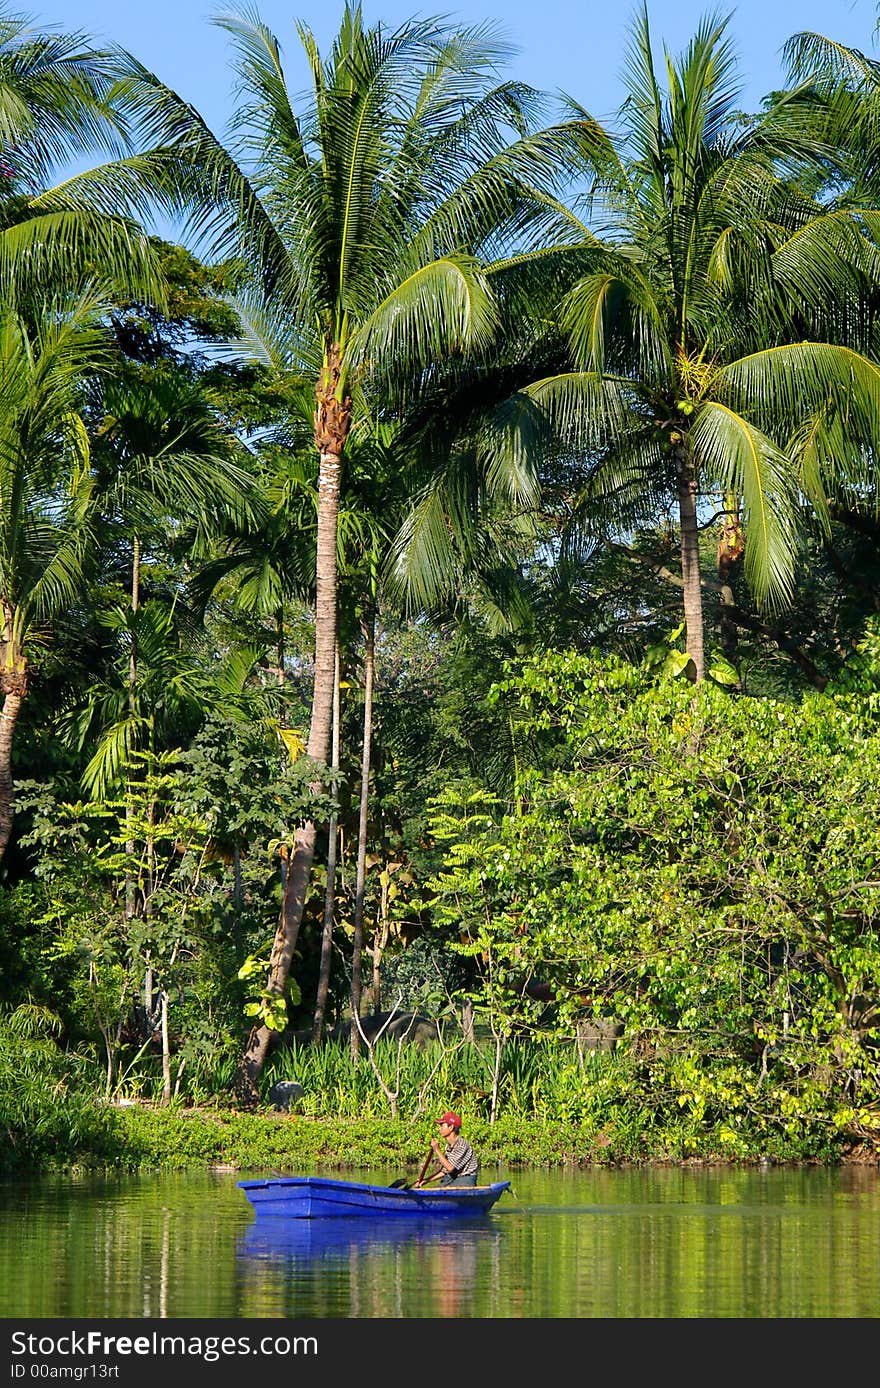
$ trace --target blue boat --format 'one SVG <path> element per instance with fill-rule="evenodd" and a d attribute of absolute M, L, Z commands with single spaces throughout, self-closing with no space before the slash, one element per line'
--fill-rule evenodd
<path fill-rule="evenodd" d="M 417 1189 L 356 1183 L 337 1179 L 313 1177 L 274 1177 L 240 1181 L 236 1184 L 244 1191 L 258 1218 L 315 1219 L 331 1217 L 414 1217 L 445 1219 L 486 1214 L 510 1186 L 510 1180 L 477 1187 L 438 1187 Z"/>

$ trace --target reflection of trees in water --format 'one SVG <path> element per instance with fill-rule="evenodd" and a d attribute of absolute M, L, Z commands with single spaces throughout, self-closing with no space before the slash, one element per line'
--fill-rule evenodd
<path fill-rule="evenodd" d="M 298 1230 L 291 1244 L 258 1228 L 232 1175 L 97 1176 L 90 1174 L 6 1182 L 0 1189 L 0 1284 L 4 1317 L 140 1319 L 146 1307 L 150 1316 L 217 1318 L 474 1317 L 479 1318 L 872 1317 L 880 1303 L 880 1173 L 875 1166 L 826 1169 L 653 1168 L 518 1172 L 514 1199 L 484 1219 L 421 1232 L 396 1226 L 386 1238 L 369 1218 L 359 1230 L 343 1219 L 340 1240 L 330 1245 L 327 1230 Z"/>
<path fill-rule="evenodd" d="M 143 1317 L 148 1318 L 168 1318 L 168 1299 L 171 1260 L 170 1211 L 164 1207 L 162 1211 L 161 1232 L 158 1265 L 158 1277 L 154 1278 L 149 1268 L 145 1269 L 143 1288 Z M 154 1307 L 151 1293 L 156 1284 L 158 1295 L 158 1305 Z"/>
<path fill-rule="evenodd" d="M 456 1242 L 440 1244 L 434 1251 L 436 1264 L 430 1271 L 437 1284 L 440 1314 L 447 1317 L 455 1317 L 471 1304 L 472 1294 L 476 1284 L 477 1256 L 477 1244 L 466 1241 L 460 1245 Z"/>

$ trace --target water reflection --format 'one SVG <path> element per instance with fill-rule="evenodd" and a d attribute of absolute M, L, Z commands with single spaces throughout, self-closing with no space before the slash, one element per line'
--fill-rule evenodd
<path fill-rule="evenodd" d="M 752 1171 L 674 1168 L 517 1173 L 511 1190 L 488 1215 L 462 1222 L 258 1219 L 232 1174 L 52 1178 L 0 1182 L 0 1316 L 32 1318 L 327 1317 L 580 1317 L 875 1317 L 880 1315 L 880 1172 L 875 1168 Z M 369 1182 L 384 1173 L 362 1173 Z"/>
<path fill-rule="evenodd" d="M 492 1249 L 501 1239 L 501 1230 L 489 1215 L 474 1220 L 447 1220 L 338 1218 L 312 1219 L 257 1218 L 237 1241 L 237 1253 L 250 1307 L 248 1315 L 282 1314 L 301 1317 L 327 1313 L 346 1316 L 399 1316 L 411 1314 L 413 1287 L 420 1288 L 420 1301 L 427 1309 L 419 1313 L 443 1317 L 472 1316 L 478 1282 L 498 1288 L 497 1257 Z M 495 1278 L 485 1277 L 495 1266 Z"/>

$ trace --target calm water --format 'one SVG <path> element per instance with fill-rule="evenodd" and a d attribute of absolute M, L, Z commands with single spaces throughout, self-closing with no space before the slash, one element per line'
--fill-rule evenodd
<path fill-rule="evenodd" d="M 352 1223 L 330 1231 L 319 1222 L 256 1222 L 236 1179 L 265 1171 L 115 1179 L 59 1178 L 0 1183 L 0 1315 L 25 1318 L 293 1318 L 446 1317 L 490 1318 L 875 1317 L 880 1313 L 880 1172 L 872 1169 L 782 1171 L 665 1170 L 512 1173 L 512 1189 L 483 1220 L 426 1230 Z M 352 1180 L 391 1180 L 393 1172 L 359 1172 Z"/>

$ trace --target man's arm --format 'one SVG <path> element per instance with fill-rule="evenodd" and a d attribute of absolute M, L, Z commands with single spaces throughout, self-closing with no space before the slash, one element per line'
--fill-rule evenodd
<path fill-rule="evenodd" d="M 429 1183 L 445 1174 L 454 1175 L 456 1172 L 456 1168 L 446 1155 L 440 1142 L 436 1137 L 432 1137 L 430 1144 L 440 1168 L 424 1181 L 418 1182 L 417 1187 Z"/>

